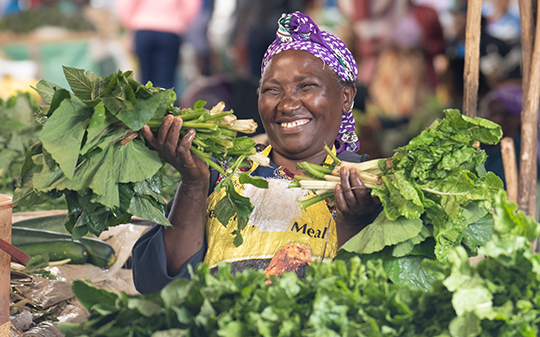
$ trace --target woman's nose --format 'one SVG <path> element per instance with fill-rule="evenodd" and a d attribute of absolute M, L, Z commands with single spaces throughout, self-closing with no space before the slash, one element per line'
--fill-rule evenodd
<path fill-rule="evenodd" d="M 279 104 L 279 105 L 278 109 L 284 113 L 291 113 L 301 108 L 302 104 L 300 100 L 292 94 L 284 94 Z"/>

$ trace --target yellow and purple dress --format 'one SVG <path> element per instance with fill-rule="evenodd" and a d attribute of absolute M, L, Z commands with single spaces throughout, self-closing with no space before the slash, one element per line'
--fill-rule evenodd
<path fill-rule="evenodd" d="M 335 221 L 335 210 L 323 201 L 315 204 L 304 210 L 300 210 L 297 200 L 310 197 L 308 191 L 297 188 L 288 188 L 289 182 L 294 181 L 292 172 L 272 163 L 268 166 L 259 166 L 255 164 L 251 167 L 251 175 L 265 178 L 269 183 L 269 189 L 260 189 L 248 184 L 235 184 L 237 192 L 249 198 L 254 207 L 247 226 L 242 232 L 244 243 L 238 247 L 233 244 L 234 235 L 230 234 L 237 228 L 235 219 L 231 219 L 225 228 L 214 215 L 215 204 L 224 197 L 224 189 L 216 192 L 213 188 L 221 179 L 215 170 L 211 174 L 211 190 L 207 199 L 206 226 L 206 242 L 199 252 L 192 256 L 178 275 L 167 275 L 162 226 L 154 226 L 139 239 L 133 249 L 133 272 L 135 287 L 142 293 L 157 292 L 173 279 L 181 277 L 189 278 L 188 265 L 194 266 L 201 262 L 208 263 L 214 272 L 220 262 L 230 262 L 233 273 L 247 269 L 262 269 L 268 274 L 280 274 L 285 271 L 296 271 L 301 277 L 305 267 L 315 260 L 333 259 L 337 251 L 337 239 Z M 367 160 L 367 155 L 360 156 L 355 153 L 344 151 L 337 156 L 343 160 L 359 162 Z M 272 147 L 260 148 L 261 154 L 269 156 Z"/>

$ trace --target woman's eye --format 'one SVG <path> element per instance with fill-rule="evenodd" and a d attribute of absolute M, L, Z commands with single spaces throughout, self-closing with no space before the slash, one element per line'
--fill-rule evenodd
<path fill-rule="evenodd" d="M 301 84 L 300 87 L 303 90 L 308 90 L 312 88 L 318 86 L 314 83 L 303 83 L 305 84 Z"/>
<path fill-rule="evenodd" d="M 275 87 L 270 87 L 266 88 L 263 88 L 262 93 L 267 93 L 274 94 L 278 92 L 278 89 Z"/>

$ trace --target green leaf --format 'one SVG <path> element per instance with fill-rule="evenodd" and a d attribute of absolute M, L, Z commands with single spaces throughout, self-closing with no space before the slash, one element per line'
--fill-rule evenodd
<path fill-rule="evenodd" d="M 47 80 L 43 79 L 37 83 L 37 84 L 35 88 L 36 92 L 40 95 L 44 102 L 51 104 L 53 99 L 53 96 L 56 90 L 63 89 L 63 88 Z"/>
<path fill-rule="evenodd" d="M 414 237 L 405 241 L 399 243 L 394 247 L 392 255 L 395 257 L 401 257 L 410 254 L 415 246 L 415 245 L 419 244 L 429 237 L 432 237 L 433 235 L 432 227 L 429 227 L 424 225 L 419 233 Z"/>
<path fill-rule="evenodd" d="M 393 221 L 387 219 L 383 211 L 373 222 L 345 243 L 341 248 L 345 250 L 362 254 L 368 254 L 380 251 L 386 246 L 394 245 L 401 242 L 411 239 L 419 234 L 423 227 L 423 222 L 419 219 L 407 219 L 403 217 Z"/>
<path fill-rule="evenodd" d="M 112 125 L 119 121 L 114 116 L 109 113 L 107 113 L 102 102 L 94 107 L 94 112 L 90 120 L 89 125 L 87 129 L 86 140 L 84 145 L 79 152 L 82 156 L 101 144 L 102 140 L 111 134 L 116 134 L 115 130 L 110 130 Z M 120 132 L 116 139 L 122 134 Z M 104 146 L 102 144 L 102 149 Z"/>
<path fill-rule="evenodd" d="M 190 282 L 190 280 L 183 278 L 178 278 L 168 283 L 160 292 L 160 297 L 162 298 L 165 308 L 172 308 L 170 307 L 181 305 L 189 295 L 191 290 L 192 290 L 193 282 Z"/>
<path fill-rule="evenodd" d="M 72 179 L 78 159 L 78 154 L 85 131 L 89 121 L 88 118 L 91 113 L 84 103 L 78 99 L 73 97 L 63 101 L 55 112 L 44 126 L 40 135 L 43 146 L 49 152 L 60 167 L 68 179 Z"/>
<path fill-rule="evenodd" d="M 488 242 L 491 238 L 493 234 L 494 230 L 494 226 L 493 217 L 491 214 L 486 214 L 484 217 L 466 227 L 461 234 L 462 238 L 462 244 L 468 247 L 471 251 L 475 252 L 479 246 L 481 246 Z"/>
<path fill-rule="evenodd" d="M 102 204 L 112 209 L 113 209 L 119 206 L 119 200 L 118 183 L 122 168 L 121 161 L 118 157 L 117 145 L 108 147 L 100 153 L 92 156 L 84 162 L 89 164 L 89 168 L 87 172 L 90 173 L 87 177 L 86 183 L 75 190 L 79 191 L 84 189 L 84 185 L 87 185 L 94 193 L 93 202 Z"/>
<path fill-rule="evenodd" d="M 238 176 L 240 184 L 250 184 L 256 187 L 261 188 L 268 188 L 268 181 L 265 179 L 261 177 L 254 176 L 250 176 L 250 172 L 245 172 L 238 174 Z"/>
<path fill-rule="evenodd" d="M 429 289 L 432 283 L 438 278 L 422 268 L 421 263 L 427 257 L 421 256 L 403 256 L 405 257 L 394 258 L 385 262 L 384 268 L 390 280 L 394 283 L 401 286 L 406 286 L 425 291 Z"/>
<path fill-rule="evenodd" d="M 128 309 L 135 309 L 139 311 L 143 315 L 147 317 L 156 316 L 163 312 L 161 303 L 157 303 L 153 301 L 143 298 L 137 298 L 131 297 L 133 298 L 128 298 L 127 305 Z"/>
<path fill-rule="evenodd" d="M 143 181 L 150 178 L 156 174 L 163 165 L 162 161 L 157 152 L 151 150 L 145 146 L 143 141 L 139 139 L 135 139 L 124 145 L 119 144 L 115 146 L 115 157 L 120 162 L 118 166 L 120 170 L 119 179 L 117 180 L 121 183 Z"/>
<path fill-rule="evenodd" d="M 54 92 L 51 104 L 47 113 L 47 116 L 51 116 L 65 99 L 70 99 L 71 95 L 67 90 L 63 89 L 60 89 Z"/>
<path fill-rule="evenodd" d="M 80 280 L 74 280 L 72 283 L 72 289 L 77 298 L 86 309 L 90 311 L 94 305 L 102 305 L 108 307 L 116 307 L 116 303 L 119 299 L 119 295 L 115 292 L 110 290 L 104 289 L 99 288 L 86 281 Z"/>
<path fill-rule="evenodd" d="M 215 207 L 215 215 L 218 220 L 226 228 L 230 220 L 236 213 L 236 212 L 232 203 L 226 194 L 221 200 L 219 200 Z"/>
<path fill-rule="evenodd" d="M 227 185 L 227 195 L 236 211 L 239 216 L 245 217 L 249 217 L 253 210 L 253 206 L 250 201 L 250 199 L 239 194 L 235 189 L 233 183 Z"/>
<path fill-rule="evenodd" d="M 147 198 L 138 195 L 134 195 L 128 208 L 127 212 L 135 216 L 155 222 L 161 225 L 168 226 L 172 226 L 168 220 L 163 213 L 158 210 L 152 202 L 152 201 Z"/>
<path fill-rule="evenodd" d="M 470 312 L 465 315 L 456 317 L 450 322 L 449 327 L 449 331 L 452 337 L 472 337 L 479 336 L 482 331 L 481 322 L 475 314 Z"/>
<path fill-rule="evenodd" d="M 391 220 L 395 220 L 402 216 L 404 216 L 409 219 L 418 219 L 424 211 L 423 204 L 421 200 L 421 194 L 406 178 L 402 172 L 397 172 L 394 177 L 386 176 L 382 176 L 382 180 L 385 186 L 375 186 L 372 193 L 380 199 L 383 205 L 386 216 Z"/>
<path fill-rule="evenodd" d="M 97 75 L 90 71 L 86 70 L 63 66 L 63 70 L 65 77 L 73 92 L 77 97 L 83 101 L 92 101 L 102 95 L 104 89 L 105 81 Z"/>
<path fill-rule="evenodd" d="M 48 267 L 50 261 L 48 252 L 43 252 L 43 254 L 39 255 L 32 256 L 32 257 L 25 267 L 24 271 L 25 270 L 32 270 L 41 268 Z"/>
<path fill-rule="evenodd" d="M 505 191 L 499 191 L 499 193 L 495 195 L 496 202 L 494 218 L 495 222 L 495 229 L 503 234 L 513 233 L 515 235 L 524 235 L 530 242 L 536 239 L 540 233 L 540 225 L 532 218 L 526 215 L 522 210 L 518 210 L 517 204 L 508 200 Z"/>
<path fill-rule="evenodd" d="M 240 230 L 235 230 L 230 234 L 234 235 L 233 244 L 234 242 L 235 247 L 238 247 L 243 244 L 243 238 Z"/>
<path fill-rule="evenodd" d="M 199 110 L 203 109 L 207 102 L 203 100 L 200 100 L 196 101 L 194 105 L 193 110 Z"/>
<path fill-rule="evenodd" d="M 121 98 L 114 98 L 104 99 L 105 105 L 113 114 L 131 129 L 134 131 L 138 131 L 155 115 L 157 111 L 161 111 L 161 115 L 165 115 L 168 107 L 174 103 L 175 95 L 172 90 L 166 90 L 157 93 L 147 99 L 143 100 L 137 99 L 135 106 L 128 104 L 124 101 L 120 102 Z M 114 105 L 112 100 L 116 100 Z M 113 104 L 113 108 L 109 107 Z M 120 106 L 120 110 L 116 108 Z"/>

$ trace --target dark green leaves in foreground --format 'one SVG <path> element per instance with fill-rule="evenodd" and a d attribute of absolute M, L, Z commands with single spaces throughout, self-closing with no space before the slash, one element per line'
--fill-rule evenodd
<path fill-rule="evenodd" d="M 538 336 L 540 329 L 540 257 L 532 251 L 527 239 L 540 233 L 540 226 L 532 219 L 516 211 L 516 205 L 508 201 L 504 192 L 500 191 L 494 198 L 495 211 L 493 236 L 480 248 L 480 254 L 487 256 L 477 265 L 470 265 L 465 247 L 453 247 L 446 262 L 410 255 L 383 268 L 382 257 L 370 259 L 342 251 L 338 261 L 314 262 L 312 267 L 307 267 L 305 279 L 293 273 L 283 273 L 281 279 L 271 275 L 271 285 L 266 284 L 267 279 L 263 271 L 248 270 L 232 275 L 229 264 L 221 264 L 216 276 L 211 276 L 207 265 L 201 264 L 192 274 L 192 279 L 175 279 L 158 293 L 145 295 L 128 295 L 97 288 L 84 281 L 73 281 L 73 292 L 92 315 L 81 324 L 58 323 L 66 336 L 308 336 L 365 336 L 424 337 L 443 336 L 456 337 L 471 336 Z M 400 270 L 422 267 L 430 281 L 421 291 L 415 284 L 392 283 L 388 277 Z"/>
<path fill-rule="evenodd" d="M 446 118 L 438 120 L 403 147 L 396 149 L 391 161 L 391 169 L 383 167 L 382 184 L 373 186 L 372 193 L 381 200 L 384 210 L 374 222 L 346 243 L 342 249 L 367 255 L 384 256 L 385 268 L 394 282 L 411 284 L 423 289 L 433 280 L 423 271 L 418 268 L 405 268 L 411 261 L 426 258 L 445 261 L 454 246 L 462 245 L 471 256 L 476 255 L 478 246 L 486 242 L 491 236 L 493 223 L 489 213 L 493 206 L 494 197 L 503 187 L 502 181 L 491 172 L 485 172 L 484 165 L 487 156 L 483 150 L 473 145 L 476 140 L 486 144 L 495 144 L 500 140 L 502 133 L 500 126 L 490 121 L 480 118 L 470 118 L 461 114 L 458 110 L 445 110 Z M 398 266 L 403 266 L 399 272 L 389 272 L 397 270 Z"/>

